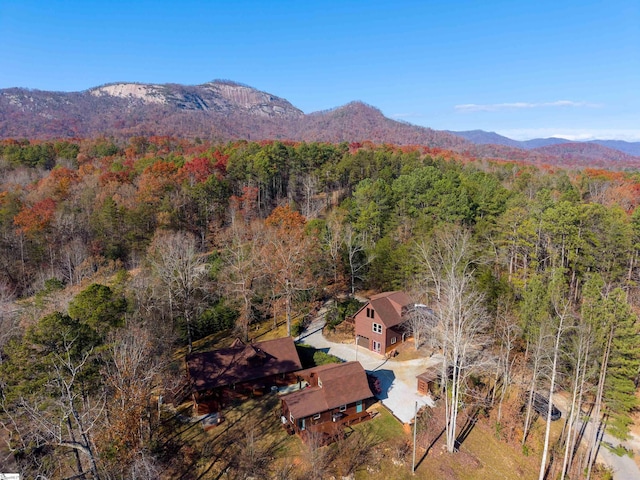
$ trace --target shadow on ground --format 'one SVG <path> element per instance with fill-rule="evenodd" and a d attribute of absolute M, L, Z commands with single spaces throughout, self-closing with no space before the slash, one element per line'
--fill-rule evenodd
<path fill-rule="evenodd" d="M 388 398 L 388 394 L 392 387 L 392 384 L 396 378 L 394 373 L 392 370 L 384 369 L 379 369 L 368 373 L 374 376 L 379 380 L 380 384 L 381 392 L 376 396 L 380 400 L 384 400 Z"/>

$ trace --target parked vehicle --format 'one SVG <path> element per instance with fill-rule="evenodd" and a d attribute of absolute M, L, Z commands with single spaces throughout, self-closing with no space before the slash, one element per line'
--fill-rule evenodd
<path fill-rule="evenodd" d="M 532 405 L 534 410 L 542 417 L 546 419 L 548 411 L 549 405 L 549 399 L 543 395 L 537 392 L 534 392 Z M 551 420 L 554 421 L 561 419 L 561 413 L 555 405 L 551 404 Z"/>

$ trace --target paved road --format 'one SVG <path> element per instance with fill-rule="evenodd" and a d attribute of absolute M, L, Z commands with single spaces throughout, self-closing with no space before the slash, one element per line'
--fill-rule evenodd
<path fill-rule="evenodd" d="M 627 455 L 619 456 L 612 452 L 602 444 L 597 455 L 596 460 L 608 466 L 613 472 L 613 480 L 640 480 L 640 470 L 632 458 Z M 630 448 L 628 444 L 619 440 L 605 432 L 602 437 L 601 443 L 607 444 L 613 447 L 620 445 Z M 588 422 L 584 439 L 590 438 L 591 432 L 595 428 L 592 421 Z M 638 452 L 636 449 L 635 453 L 637 456 Z"/>
<path fill-rule="evenodd" d="M 613 480 L 640 480 L 640 470 L 633 459 L 626 455 L 621 457 L 612 452 L 604 446 L 600 446 L 596 460 L 601 463 L 609 467 L 613 472 Z M 561 410 L 563 419 L 568 419 L 568 409 L 569 403 L 567 399 L 560 395 L 554 395 L 553 403 Z M 613 437 L 605 432 L 602 438 L 602 442 L 614 446 L 622 445 L 630 449 L 637 446 L 633 444 L 633 440 L 627 442 L 623 442 Z M 587 441 L 591 436 L 595 425 L 591 421 L 587 423 L 583 437 L 583 441 Z M 636 447 L 634 451 L 637 456 L 640 453 Z"/>
<path fill-rule="evenodd" d="M 357 347 L 355 343 L 347 344 L 330 342 L 322 335 L 322 329 L 326 323 L 325 318 L 326 309 L 324 308 L 319 311 L 317 316 L 296 340 L 322 350 L 346 361 L 358 360 L 367 372 L 372 374 L 380 380 L 383 393 L 379 397 L 384 405 L 403 423 L 410 423 L 413 419 L 416 400 L 419 407 L 426 405 L 433 406 L 432 401 L 429 397 L 418 395 L 416 376 L 430 367 L 441 364 L 442 356 L 436 355 L 429 358 L 404 361 L 389 359 L 361 347 Z"/>
<path fill-rule="evenodd" d="M 640 470 L 632 458 L 626 455 L 621 457 L 613 453 L 603 446 L 601 446 L 599 450 L 597 460 L 601 461 L 613 470 L 613 480 L 640 480 Z M 621 443 L 625 446 L 625 442 L 621 442 L 613 437 L 605 433 L 603 437 L 603 441 L 615 446 Z M 636 450 L 636 456 L 638 453 Z"/>

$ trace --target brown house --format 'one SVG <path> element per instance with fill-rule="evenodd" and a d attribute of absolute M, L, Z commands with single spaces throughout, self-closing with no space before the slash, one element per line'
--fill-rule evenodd
<path fill-rule="evenodd" d="M 370 388 L 366 373 L 359 362 L 348 362 L 346 363 L 325 365 L 298 372 L 298 377 L 309 385 L 305 388 L 282 398 L 282 423 L 290 432 L 300 434 L 304 440 L 312 433 L 332 437 L 342 432 L 342 427 L 368 419 L 371 415 L 365 410 L 376 401 Z"/>
<path fill-rule="evenodd" d="M 298 379 L 294 373 L 302 368 L 292 337 L 276 339 L 246 345 L 237 338 L 230 347 L 201 353 L 195 353 L 187 356 L 187 370 L 193 398 L 196 415 L 201 415 L 219 411 L 230 399 L 263 394 L 275 386 L 292 384 Z"/>
<path fill-rule="evenodd" d="M 359 345 L 379 354 L 385 354 L 394 348 L 397 343 L 404 341 L 407 334 L 401 324 L 406 320 L 406 316 L 413 305 L 412 301 L 404 292 L 398 291 L 380 293 L 373 296 L 354 316 L 356 341 Z"/>

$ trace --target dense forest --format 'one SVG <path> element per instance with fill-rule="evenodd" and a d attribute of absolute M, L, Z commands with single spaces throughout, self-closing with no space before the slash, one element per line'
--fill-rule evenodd
<path fill-rule="evenodd" d="M 254 328 L 283 325 L 293 335 L 317 303 L 362 291 L 404 290 L 434 310 L 442 322 L 439 343 L 452 369 L 451 408 L 456 411 L 477 404 L 479 390 L 498 430 L 509 431 L 502 441 L 526 444 L 532 421 L 531 406 L 533 390 L 568 391 L 572 409 L 552 459 L 572 479 L 591 471 L 597 438 L 585 438 L 586 449 L 574 448 L 582 410 L 618 437 L 626 436 L 637 402 L 635 394 L 640 366 L 639 326 L 636 315 L 640 306 L 640 177 L 637 173 L 587 169 L 572 170 L 507 161 L 479 160 L 441 149 L 368 143 L 213 142 L 162 137 L 133 137 L 127 140 L 108 138 L 51 141 L 3 140 L 0 146 L 0 459 L 30 478 L 192 478 L 187 470 L 210 457 L 170 438 L 155 406 L 159 395 L 169 398 L 182 388 L 184 353 L 212 334 L 249 339 Z M 302 466 L 284 476 L 262 457 L 262 478 L 310 478 Z M 509 410 L 509 398 L 529 392 L 528 409 Z M 426 327 L 419 319 L 412 323 L 416 346 Z M 234 464 L 238 479 L 250 476 L 246 462 Z M 457 329 L 460 338 L 454 342 L 447 333 Z"/>

